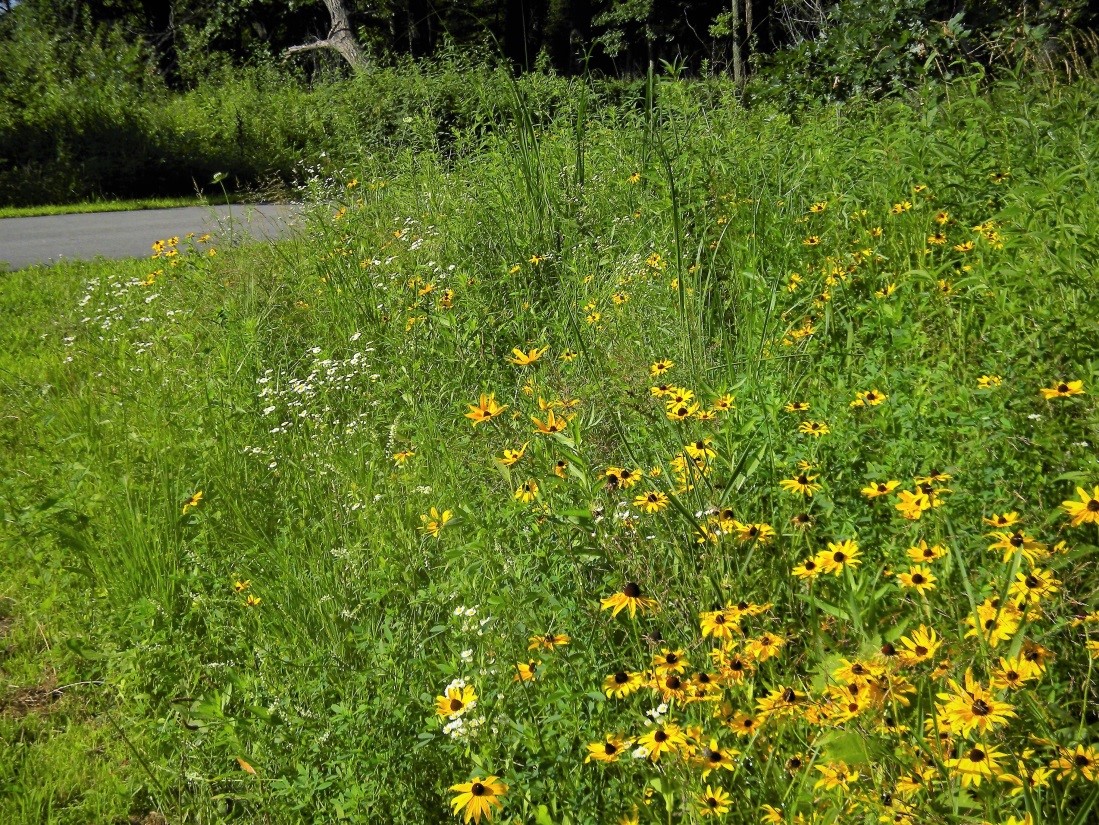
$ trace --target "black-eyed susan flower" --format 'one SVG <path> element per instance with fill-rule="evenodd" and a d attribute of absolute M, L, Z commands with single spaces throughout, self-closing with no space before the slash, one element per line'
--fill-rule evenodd
<path fill-rule="evenodd" d="M 826 422 L 814 421 L 802 421 L 799 426 L 799 432 L 819 437 L 830 432 L 830 428 Z"/>
<path fill-rule="evenodd" d="M 904 636 L 899 640 L 901 645 L 900 649 L 889 646 L 893 654 L 899 656 L 903 664 L 910 666 L 933 659 L 942 643 L 936 631 L 921 624 L 917 629 L 908 636 Z M 883 646 L 883 653 L 886 652 Z"/>
<path fill-rule="evenodd" d="M 935 589 L 937 578 L 927 566 L 918 564 L 911 567 L 908 571 L 898 574 L 897 579 L 901 587 L 915 590 L 922 595 L 931 590 Z"/>
<path fill-rule="evenodd" d="M 543 649 L 549 651 L 553 651 L 556 647 L 569 645 L 571 641 L 571 637 L 566 634 L 557 634 L 549 633 L 529 637 L 529 641 L 528 650 L 534 650 Z"/>
<path fill-rule="evenodd" d="M 978 606 L 975 613 L 966 616 L 965 620 L 970 629 L 965 633 L 966 639 L 983 635 L 990 647 L 996 648 L 1001 642 L 1010 640 L 1017 632 L 1022 616 L 1020 609 L 1012 602 L 1000 604 L 998 599 L 987 599 Z"/>
<path fill-rule="evenodd" d="M 685 702 L 690 684 L 685 678 L 676 673 L 667 673 L 663 674 L 653 674 L 648 686 L 660 694 L 661 700 L 666 703 L 676 701 L 681 703 Z"/>
<path fill-rule="evenodd" d="M 1020 571 L 1016 573 L 1015 579 L 1009 590 L 1009 595 L 1019 607 L 1026 605 L 1037 606 L 1042 600 L 1052 596 L 1059 592 L 1061 582 L 1054 575 L 1052 571 L 1035 568 L 1028 573 Z"/>
<path fill-rule="evenodd" d="M 1063 398 L 1078 395 L 1086 394 L 1084 389 L 1082 380 L 1076 380 L 1074 381 L 1061 381 L 1047 388 L 1041 388 L 1040 391 L 1045 399 Z"/>
<path fill-rule="evenodd" d="M 858 781 L 860 775 L 858 770 L 849 768 L 843 761 L 814 766 L 816 770 L 820 772 L 821 776 L 814 785 L 814 789 L 827 791 L 839 788 L 847 792 L 851 783 Z"/>
<path fill-rule="evenodd" d="M 794 515 L 790 520 L 790 524 L 797 530 L 802 531 L 807 530 L 813 526 L 813 520 L 811 515 L 803 512 Z"/>
<path fill-rule="evenodd" d="M 744 523 L 734 520 L 731 525 L 736 534 L 739 541 L 743 543 L 754 542 L 760 544 L 768 544 L 776 535 L 774 528 L 770 525 L 765 523 Z"/>
<path fill-rule="evenodd" d="M 782 810 L 768 804 L 764 804 L 760 810 L 763 815 L 760 822 L 766 825 L 783 825 L 786 821 Z"/>
<path fill-rule="evenodd" d="M 182 510 L 182 514 L 185 515 L 191 511 L 201 506 L 204 498 L 204 492 L 200 490 L 190 496 L 183 505 Z"/>
<path fill-rule="evenodd" d="M 683 651 L 678 649 L 673 651 L 667 648 L 662 648 L 660 652 L 653 656 L 652 663 L 654 669 L 657 674 L 679 673 L 683 673 L 690 664 Z"/>
<path fill-rule="evenodd" d="M 784 407 L 784 411 L 790 413 L 797 413 L 806 412 L 811 408 L 808 402 L 795 401 L 787 403 Z"/>
<path fill-rule="evenodd" d="M 713 411 L 720 413 L 727 412 L 735 408 L 735 396 L 725 392 L 713 399 L 712 406 Z"/>
<path fill-rule="evenodd" d="M 964 686 L 952 679 L 948 682 L 950 691 L 937 694 L 938 698 L 944 702 L 937 707 L 938 714 L 946 718 L 952 729 L 965 736 L 975 729 L 982 735 L 1007 724 L 1009 719 L 1016 716 L 1013 705 L 996 699 L 992 692 L 975 680 L 971 670 L 966 670 Z"/>
<path fill-rule="evenodd" d="M 1002 380 L 1001 376 L 993 374 L 987 374 L 978 377 L 977 381 L 979 389 L 991 389 L 999 386 L 1002 384 Z"/>
<path fill-rule="evenodd" d="M 475 707 L 478 699 L 475 688 L 459 679 L 448 685 L 443 694 L 436 697 L 436 712 L 438 716 L 453 720 Z"/>
<path fill-rule="evenodd" d="M 729 811 L 731 804 L 731 796 L 721 788 L 707 785 L 704 791 L 698 796 L 700 816 L 723 816 Z"/>
<path fill-rule="evenodd" d="M 633 504 L 645 512 L 650 514 L 659 512 L 668 506 L 670 502 L 669 498 L 665 493 L 658 491 L 650 491 L 635 497 Z"/>
<path fill-rule="evenodd" d="M 814 558 L 809 558 L 793 568 L 791 572 L 793 576 L 804 580 L 813 579 L 820 575 L 824 571 Z"/>
<path fill-rule="evenodd" d="M 1019 521 L 1019 513 L 1012 511 L 985 517 L 981 520 L 987 525 L 999 528 L 1003 528 L 1012 526 Z"/>
<path fill-rule="evenodd" d="M 394 463 L 398 466 L 403 466 L 412 458 L 417 454 L 413 448 L 394 452 L 393 457 Z"/>
<path fill-rule="evenodd" d="M 771 658 L 777 656 L 786 643 L 786 638 L 772 633 L 763 633 L 758 637 L 747 640 L 744 645 L 745 655 L 757 662 L 764 662 Z"/>
<path fill-rule="evenodd" d="M 645 749 L 645 755 L 655 762 L 666 754 L 676 754 L 687 748 L 687 739 L 679 725 L 665 724 L 663 725 L 654 725 L 652 730 L 637 740 L 637 745 Z"/>
<path fill-rule="evenodd" d="M 715 610 L 699 613 L 701 635 L 705 639 L 708 635 L 716 639 L 727 641 L 732 639 L 735 631 L 739 628 L 739 623 L 725 610 Z"/>
<path fill-rule="evenodd" d="M 1040 670 L 1032 663 L 1028 661 L 1021 654 L 1013 657 L 1000 657 L 998 667 L 992 675 L 991 687 L 995 689 L 1007 689 L 1014 690 L 1023 686 L 1027 682 L 1039 678 L 1041 674 Z"/>
<path fill-rule="evenodd" d="M 650 365 L 649 372 L 651 377 L 655 377 L 662 376 L 670 370 L 674 366 L 674 362 L 670 359 L 660 359 Z"/>
<path fill-rule="evenodd" d="M 1029 536 L 1022 530 L 1017 530 L 1011 533 L 1004 531 L 995 531 L 990 536 L 998 540 L 989 546 L 989 551 L 1002 550 L 1002 558 L 1004 563 L 1009 562 L 1018 551 L 1029 563 L 1034 564 L 1040 559 L 1048 555 L 1047 547 L 1042 543 Z"/>
<path fill-rule="evenodd" d="M 1086 524 L 1099 524 L 1099 486 L 1095 486 L 1090 495 L 1084 487 L 1077 487 L 1076 492 L 1080 500 L 1067 500 L 1061 503 L 1061 507 L 1069 515 L 1071 527 L 1076 527 Z"/>
<path fill-rule="evenodd" d="M 464 822 L 468 823 L 472 821 L 478 824 L 483 817 L 490 822 L 496 809 L 502 809 L 503 803 L 502 798 L 508 793 L 508 786 L 502 782 L 494 774 L 482 779 L 475 777 L 471 782 L 452 785 L 450 789 L 458 794 L 451 802 L 454 815 L 460 815 L 464 808 Z"/>
<path fill-rule="evenodd" d="M 898 501 L 894 506 L 906 520 L 919 520 L 925 512 L 935 506 L 935 500 L 932 495 L 917 489 L 916 491 L 902 490 L 898 495 Z"/>
<path fill-rule="evenodd" d="M 527 442 L 515 449 L 510 448 L 506 448 L 503 452 L 500 462 L 506 466 L 511 466 L 518 462 L 524 455 L 529 442 Z"/>
<path fill-rule="evenodd" d="M 553 435 L 562 432 L 567 428 L 568 420 L 566 417 L 557 417 L 551 408 L 546 412 L 546 416 L 544 421 L 533 415 L 530 416 L 531 420 L 535 426 L 535 432 L 545 435 Z"/>
<path fill-rule="evenodd" d="M 957 758 L 945 760 L 944 764 L 950 770 L 952 775 L 960 779 L 963 788 L 970 786 L 979 786 L 983 780 L 997 778 L 1005 772 L 998 762 L 1005 754 L 992 745 L 977 743 L 966 748 Z"/>
<path fill-rule="evenodd" d="M 793 478 L 780 480 L 780 487 L 790 493 L 803 495 L 807 497 L 812 497 L 813 493 L 822 489 L 822 485 L 814 482 L 819 477 L 816 475 L 809 475 L 805 472 L 803 472 Z"/>
<path fill-rule="evenodd" d="M 865 487 L 861 489 L 861 494 L 871 499 L 887 495 L 899 486 L 900 482 L 896 480 L 890 480 L 882 482 L 871 482 Z"/>
<path fill-rule="evenodd" d="M 607 734 L 603 741 L 587 744 L 588 754 L 585 759 L 585 764 L 593 761 L 608 763 L 615 762 L 628 750 L 632 743 L 631 739 L 625 738 L 617 734 Z"/>
<path fill-rule="evenodd" d="M 639 689 L 644 682 L 643 675 L 639 672 L 631 672 L 623 670 L 607 676 L 603 679 L 602 689 L 609 698 L 625 698 Z"/>
<path fill-rule="evenodd" d="M 823 572 L 839 576 L 845 569 L 859 566 L 862 562 L 858 545 L 854 540 L 846 539 L 837 543 L 828 543 L 827 550 L 822 551 L 814 557 Z"/>
<path fill-rule="evenodd" d="M 262 598 L 251 594 L 246 597 L 244 604 L 248 607 L 255 607 L 259 606 L 262 602 Z"/>
<path fill-rule="evenodd" d="M 1094 746 L 1078 744 L 1073 748 L 1064 748 L 1060 749 L 1058 758 L 1052 761 L 1049 767 L 1058 772 L 1058 778 L 1062 780 L 1078 777 L 1093 782 L 1099 778 L 1099 752 Z"/>
<path fill-rule="evenodd" d="M 432 507 L 428 514 L 421 514 L 420 519 L 422 523 L 420 527 L 420 531 L 435 538 L 439 538 L 441 531 L 452 518 L 454 514 L 449 510 L 444 510 L 440 513 L 436 507 Z"/>
<path fill-rule="evenodd" d="M 924 564 L 929 563 L 945 556 L 948 552 L 946 547 L 938 544 L 929 546 L 925 540 L 921 540 L 917 545 L 908 548 L 906 552 L 909 559 L 913 562 L 919 564 Z"/>
<path fill-rule="evenodd" d="M 533 364 L 549 351 L 549 347 L 533 348 L 524 353 L 518 346 L 511 350 L 511 355 L 507 357 L 510 363 L 518 367 L 529 367 Z"/>
<path fill-rule="evenodd" d="M 533 660 L 526 662 L 519 662 L 514 665 L 513 682 L 525 682 L 534 680 L 537 676 L 538 661 Z"/>
<path fill-rule="evenodd" d="M 478 403 L 469 405 L 469 412 L 465 413 L 465 417 L 470 418 L 474 427 L 478 424 L 488 421 L 500 414 L 507 408 L 507 405 L 499 405 L 495 399 L 494 393 L 490 394 L 481 394 Z"/>
<path fill-rule="evenodd" d="M 244 592 L 250 588 L 251 584 L 251 580 L 238 580 L 234 582 L 233 588 L 235 592 L 239 594 Z"/>
<path fill-rule="evenodd" d="M 553 466 L 553 471 L 556 476 L 565 480 L 568 476 L 569 463 L 563 459 L 557 459 Z"/>
<path fill-rule="evenodd" d="M 656 600 L 644 597 L 640 586 L 634 582 L 628 582 L 621 591 L 616 593 L 609 597 L 601 599 L 601 609 L 612 609 L 612 615 L 616 616 L 625 609 L 629 611 L 630 618 L 634 618 L 638 610 L 655 612 L 658 608 L 658 604 Z"/>
<path fill-rule="evenodd" d="M 861 391 L 856 393 L 856 399 L 849 403 L 851 407 L 878 406 L 888 398 L 886 394 L 877 389 L 873 389 L 868 391 Z"/>
<path fill-rule="evenodd" d="M 820 237 L 816 235 L 811 235 L 802 240 L 802 244 L 807 247 L 814 247 L 819 245 L 821 241 Z"/>
<path fill-rule="evenodd" d="M 693 765 L 702 769 L 702 779 L 705 780 L 712 771 L 723 769 L 729 771 L 735 771 L 735 759 L 741 753 L 737 750 L 732 748 L 725 748 L 721 746 L 716 738 L 711 738 L 708 745 L 703 745 L 692 757 L 691 761 Z"/>
<path fill-rule="evenodd" d="M 529 503 L 535 500 L 538 495 L 539 489 L 539 485 L 535 479 L 528 479 L 517 488 L 514 494 L 514 498 L 524 503 Z"/>

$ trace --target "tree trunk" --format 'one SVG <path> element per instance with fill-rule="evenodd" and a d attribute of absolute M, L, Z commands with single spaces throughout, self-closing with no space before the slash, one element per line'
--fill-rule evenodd
<path fill-rule="evenodd" d="M 745 52 L 744 59 L 746 64 L 745 67 L 746 72 L 750 72 L 751 66 L 752 41 L 753 33 L 753 0 L 745 0 Z"/>
<path fill-rule="evenodd" d="M 743 79 L 743 70 L 742 55 L 740 33 L 740 4 L 741 0 L 732 0 L 731 6 L 732 18 L 731 22 L 733 59 L 734 81 L 738 88 L 741 84 Z"/>
<path fill-rule="evenodd" d="M 326 39 L 290 47 L 284 53 L 288 55 L 319 49 L 333 49 L 357 72 L 367 68 L 367 60 L 351 29 L 347 12 L 341 0 L 323 0 L 331 19 L 330 31 Z"/>

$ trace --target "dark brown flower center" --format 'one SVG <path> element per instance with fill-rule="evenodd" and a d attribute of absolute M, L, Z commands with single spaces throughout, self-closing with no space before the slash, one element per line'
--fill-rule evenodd
<path fill-rule="evenodd" d="M 921 585 L 926 583 L 926 579 L 923 575 L 919 573 L 914 573 L 911 577 L 912 582 L 917 585 Z"/>
<path fill-rule="evenodd" d="M 470 791 L 473 796 L 480 796 L 484 795 L 489 792 L 485 785 L 479 782 L 473 784 Z"/>
<path fill-rule="evenodd" d="M 966 755 L 970 762 L 980 762 L 985 760 L 986 756 L 985 752 L 979 748 L 974 748 Z"/>
<path fill-rule="evenodd" d="M 836 551 L 833 556 L 833 559 L 836 563 L 841 564 L 848 558 L 845 553 L 841 551 Z"/>
<path fill-rule="evenodd" d="M 1017 532 L 1018 533 L 1013 534 L 1009 542 L 1012 546 L 1017 548 L 1023 546 L 1025 542 L 1025 538 L 1022 534 Z"/>
<path fill-rule="evenodd" d="M 800 474 L 796 480 L 799 485 L 808 485 L 808 479 L 806 474 Z"/>
<path fill-rule="evenodd" d="M 674 653 L 670 653 L 665 656 L 665 663 L 669 665 L 674 665 L 679 661 L 678 656 Z"/>
<path fill-rule="evenodd" d="M 1039 586 L 1040 580 L 1036 577 L 1032 575 L 1028 575 L 1025 580 L 1025 583 L 1028 588 L 1035 588 Z"/>
<path fill-rule="evenodd" d="M 1090 499 L 1085 507 L 1088 512 L 1099 512 L 1099 499 Z"/>
<path fill-rule="evenodd" d="M 628 683 L 629 679 L 629 676 L 627 672 L 622 671 L 615 674 L 614 676 L 614 680 L 616 684 L 620 685 Z"/>
<path fill-rule="evenodd" d="M 888 488 L 886 484 L 880 482 L 877 486 L 877 491 L 880 493 L 884 493 L 888 492 Z"/>
<path fill-rule="evenodd" d="M 673 690 L 677 690 L 681 688 L 682 682 L 678 676 L 673 675 L 666 678 L 665 683 L 666 688 Z"/>
<path fill-rule="evenodd" d="M 1069 390 L 1069 386 L 1065 383 L 1060 383 L 1057 387 L 1058 392 L 1063 393 L 1067 393 Z"/>
<path fill-rule="evenodd" d="M 1076 754 L 1073 760 L 1074 765 L 1079 768 L 1083 768 L 1088 767 L 1091 763 L 1091 759 L 1085 754 Z"/>
<path fill-rule="evenodd" d="M 449 705 L 451 711 L 454 712 L 461 710 L 464 706 L 464 702 L 461 700 L 456 698 L 452 698 Z"/>
<path fill-rule="evenodd" d="M 856 675 L 862 675 L 866 673 L 865 667 L 860 664 L 862 663 L 854 663 L 851 669 L 851 672 Z"/>
<path fill-rule="evenodd" d="M 985 700 L 979 699 L 972 704 L 971 710 L 974 715 L 983 717 L 988 715 L 991 713 L 991 709 Z"/>
<path fill-rule="evenodd" d="M 667 733 L 663 731 L 657 731 L 654 735 L 654 741 L 660 743 L 667 741 L 669 737 Z"/>
<path fill-rule="evenodd" d="M 639 598 L 641 595 L 641 589 L 638 584 L 629 581 L 623 589 L 623 594 L 627 597 L 633 599 Z"/>
<path fill-rule="evenodd" d="M 917 645 L 914 649 L 916 654 L 921 657 L 928 655 L 929 651 L 926 647 L 921 645 Z"/>
<path fill-rule="evenodd" d="M 785 702 L 790 703 L 796 702 L 796 695 L 795 691 L 791 688 L 787 688 L 782 694 L 782 698 Z"/>
<path fill-rule="evenodd" d="M 890 657 L 894 656 L 898 653 L 895 647 L 892 643 L 887 642 L 882 646 L 880 651 L 883 656 Z"/>
<path fill-rule="evenodd" d="M 737 658 L 730 662 L 729 667 L 731 671 L 739 672 L 744 669 L 744 664 L 742 660 Z"/>
<path fill-rule="evenodd" d="M 608 741 L 604 746 L 604 752 L 607 756 L 611 756 L 615 755 L 618 751 L 618 747 L 614 744 Z"/>

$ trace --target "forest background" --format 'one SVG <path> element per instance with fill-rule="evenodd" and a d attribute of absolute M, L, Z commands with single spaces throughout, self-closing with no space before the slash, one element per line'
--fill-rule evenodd
<path fill-rule="evenodd" d="M 924 79 L 1033 65 L 1078 74 L 1093 44 L 1098 11 L 1084 0 L 963 2 L 940 0 L 803 0 L 659 2 L 652 0 L 324 0 L 208 0 L 173 2 L 142 0 L 0 0 L 0 206 L 23 206 L 93 199 L 185 195 L 208 189 L 215 175 L 257 199 L 281 197 L 336 158 L 432 149 L 452 153 L 474 149 L 488 131 L 528 109 L 549 122 L 571 98 L 566 78 L 582 75 L 593 83 L 594 104 L 641 104 L 649 66 L 694 83 L 695 93 L 712 96 L 726 77 L 737 85 L 742 103 L 766 100 L 791 108 L 912 89 Z"/>

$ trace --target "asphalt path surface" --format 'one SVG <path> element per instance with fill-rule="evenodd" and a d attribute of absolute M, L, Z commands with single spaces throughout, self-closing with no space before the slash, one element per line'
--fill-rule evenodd
<path fill-rule="evenodd" d="M 215 246 L 247 240 L 268 240 L 284 236 L 292 231 L 301 208 L 293 205 L 222 205 L 218 206 L 191 207 L 0 219 L 0 269 L 16 270 L 38 264 L 52 264 L 64 260 L 90 260 L 99 257 L 111 259 L 149 257 L 152 253 L 151 246 L 155 241 L 194 232 L 196 236 L 209 233 Z"/>

